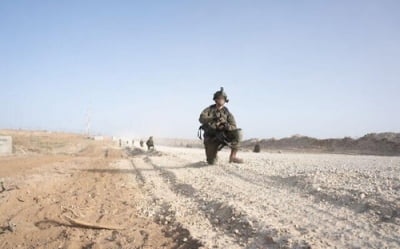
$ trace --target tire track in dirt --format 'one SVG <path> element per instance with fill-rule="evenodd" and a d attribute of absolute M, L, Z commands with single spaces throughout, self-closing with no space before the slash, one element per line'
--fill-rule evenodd
<path fill-rule="evenodd" d="M 285 188 L 290 192 L 296 193 L 305 198 L 312 198 L 316 205 L 310 205 L 309 207 L 320 213 L 330 216 L 332 220 L 338 220 L 347 224 L 351 224 L 354 230 L 358 230 L 359 234 L 367 234 L 374 225 L 375 232 L 367 237 L 373 237 L 378 241 L 382 240 L 390 242 L 400 247 L 400 236 L 396 235 L 399 223 L 398 214 L 400 213 L 399 202 L 391 202 L 384 199 L 377 194 L 376 196 L 370 196 L 366 199 L 361 200 L 356 197 L 363 193 L 353 190 L 356 194 L 338 195 L 334 188 L 329 190 L 335 194 L 323 192 L 324 188 L 317 189 L 313 187 L 312 183 L 306 181 L 307 177 L 303 175 L 283 177 L 279 176 L 263 176 L 259 172 L 255 172 L 250 169 L 241 169 L 237 172 L 229 167 L 221 167 L 224 171 L 252 184 L 261 187 L 272 187 L 276 189 Z M 351 211 L 350 215 L 344 216 L 334 212 L 337 208 L 346 208 Z M 328 203 L 335 207 L 328 210 L 319 208 L 320 202 L 324 205 Z M 363 220 L 371 221 L 367 224 L 363 223 L 359 215 L 365 216 Z M 374 248 L 380 248 L 377 244 Z M 383 223 L 392 223 L 386 225 Z M 348 217 L 352 217 L 350 220 Z"/>
<path fill-rule="evenodd" d="M 215 224 L 211 223 L 209 218 L 207 218 L 204 211 L 197 202 L 193 200 L 192 195 L 194 190 L 189 185 L 181 186 L 177 188 L 172 185 L 173 177 L 165 175 L 169 172 L 162 172 L 158 169 L 153 167 L 153 165 L 148 163 L 146 158 L 150 154 L 145 154 L 141 157 L 135 157 L 132 159 L 136 168 L 143 176 L 146 182 L 144 188 L 150 200 L 145 205 L 141 205 L 145 215 L 148 217 L 154 217 L 159 220 L 160 215 L 166 208 L 161 206 L 173 207 L 168 210 L 180 215 L 175 215 L 177 219 L 180 223 L 191 231 L 195 231 L 196 238 L 200 238 L 205 244 L 206 248 L 244 248 L 244 242 L 238 242 L 238 235 L 226 234 Z M 222 206 L 219 202 L 215 203 L 209 202 L 209 205 L 214 205 L 215 208 L 217 205 Z M 226 212 L 233 212 L 228 208 L 222 210 L 229 210 Z M 166 218 L 161 215 L 161 221 Z M 152 206 L 154 210 L 147 208 Z M 204 206 L 204 210 L 209 207 Z"/>
<path fill-rule="evenodd" d="M 246 169 L 246 174 L 244 171 L 236 172 L 236 171 L 226 167 L 221 167 L 224 171 L 242 180 L 260 187 L 265 187 L 286 188 L 292 191 L 297 192 L 301 195 L 305 195 L 312 198 L 317 203 L 322 201 L 327 202 L 335 206 L 347 208 L 357 213 L 364 213 L 371 211 L 378 216 L 380 221 L 385 222 L 390 222 L 399 225 L 399 221 L 396 221 L 396 218 L 400 218 L 400 202 L 392 201 L 388 201 L 376 192 L 374 195 L 369 195 L 367 199 L 359 197 L 365 194 L 361 191 L 352 190 L 346 194 L 337 194 L 344 191 L 341 189 L 337 189 L 333 188 L 327 189 L 323 187 L 314 187 L 313 184 L 306 175 L 299 175 L 283 177 L 281 176 L 270 176 L 260 175 L 259 173 Z M 250 177 L 250 172 L 252 173 Z"/>
<path fill-rule="evenodd" d="M 171 249 L 198 249 L 204 245 L 198 240 L 192 237 L 189 231 L 182 226 L 176 219 L 176 213 L 171 209 L 171 205 L 165 202 L 161 202 L 163 203 L 159 203 L 160 208 L 154 216 L 153 218 L 155 222 L 165 227 L 162 231 L 165 236 L 173 239 L 177 244 Z M 146 182 L 145 178 L 140 170 L 136 167 L 134 161 L 130 160 L 131 165 L 137 181 L 139 187 L 143 194 L 148 196 L 153 200 L 157 199 L 152 193 L 144 188 Z M 130 153 L 131 156 L 137 156 L 137 154 Z M 168 217 L 168 219 L 165 218 Z"/>
<path fill-rule="evenodd" d="M 10 184 L 14 181 L 20 188 L 7 192 L 6 199 L 0 199 L 0 231 L 6 223 L 17 229 L 7 229 L 4 233 L 0 233 L 0 249 L 29 248 L 54 249 L 99 248 L 180 248 L 170 238 L 165 236 L 161 231 L 163 227 L 147 219 L 139 218 L 135 208 L 138 190 L 132 183 L 128 164 L 124 165 L 119 156 L 104 158 L 103 150 L 99 148 L 93 155 L 81 157 L 77 156 L 67 161 L 35 168 L 29 174 L 25 172 L 18 178 L 8 178 L 6 183 Z"/>
<path fill-rule="evenodd" d="M 368 226 L 364 227 L 365 224 L 350 212 L 344 210 L 343 214 L 337 213 L 335 208 L 332 209 L 328 203 L 316 203 L 307 196 L 303 197 L 291 189 L 286 189 L 279 185 L 268 185 L 271 181 L 268 177 L 262 183 L 252 182 L 251 178 L 244 180 L 236 177 L 242 175 L 249 177 L 245 171 L 235 172 L 236 178 L 228 175 L 230 172 L 226 172 L 229 166 L 220 165 L 215 167 L 207 167 L 207 171 L 194 167 L 192 163 L 186 165 L 181 162 L 187 160 L 177 160 L 177 156 L 173 154 L 176 164 L 181 166 L 161 166 L 164 168 L 170 169 L 179 174 L 179 179 L 184 179 L 183 182 L 190 181 L 191 185 L 196 184 L 197 188 L 210 193 L 214 193 L 214 196 L 222 196 L 225 200 L 243 208 L 251 213 L 255 209 L 261 218 L 264 209 L 273 209 L 268 216 L 264 216 L 266 220 L 276 219 L 275 224 L 279 223 L 294 226 L 295 229 L 290 229 L 287 231 L 297 232 L 301 234 L 304 232 L 317 248 L 323 248 L 329 245 L 336 245 L 348 247 L 352 247 L 356 245 L 345 239 L 349 235 L 346 229 L 347 224 L 352 224 L 360 238 L 366 236 L 366 246 L 371 246 L 368 241 L 369 236 L 375 237 L 376 241 L 384 240 L 398 245 L 395 233 L 396 229 L 388 230 L 381 230 L 380 232 L 369 235 L 370 232 Z M 317 216 L 322 215 L 324 218 L 322 224 L 317 224 L 302 218 L 304 214 Z M 268 201 L 268 194 L 273 194 L 272 199 L 288 199 L 288 204 L 283 203 L 283 207 Z M 298 203 L 305 201 L 309 204 L 303 206 L 299 206 L 298 210 L 293 209 L 298 198 L 304 199 Z M 339 231 L 335 234 L 325 234 L 324 231 L 334 230 L 340 223 L 342 232 Z M 279 219 L 285 217 L 293 217 L 293 213 L 297 213 L 298 218 L 297 222 Z M 253 197 L 256 192 L 263 193 L 262 196 Z M 348 221 L 347 217 L 353 217 L 356 222 Z M 285 207 L 289 208 L 290 216 L 285 209 Z M 285 230 L 288 226 L 278 226 Z M 255 206 L 255 208 L 249 208 L 249 202 L 251 206 Z M 375 244 L 374 248 L 379 248 L 378 244 Z M 229 189 L 233 191 L 226 191 L 222 189 Z M 159 158 L 162 162 L 167 161 Z M 303 228 L 308 226 L 308 230 Z M 205 186 L 204 183 L 210 183 Z M 245 200 L 242 196 L 246 196 Z"/>
<path fill-rule="evenodd" d="M 180 183 L 175 174 L 167 169 L 152 162 L 149 156 L 144 158 L 146 162 L 152 165 L 155 170 L 159 171 L 165 182 L 170 185 L 171 189 L 176 193 L 187 197 L 193 199 L 213 226 L 222 231 L 226 234 L 234 238 L 242 247 L 249 248 L 310 248 L 309 244 L 303 240 L 297 240 L 287 231 L 282 231 L 278 232 L 277 229 L 270 225 L 262 224 L 262 226 L 259 225 L 257 219 L 253 219 L 247 216 L 246 212 L 242 209 L 238 210 L 233 206 L 219 200 L 214 200 L 209 198 L 208 194 L 193 188 L 190 184 Z M 281 233 L 280 236 L 281 238 L 277 240 L 272 239 L 277 233 Z"/>
<path fill-rule="evenodd" d="M 233 238 L 240 244 L 247 243 L 255 234 L 255 230 L 247 219 L 246 216 L 234 209 L 233 207 L 221 202 L 214 200 L 206 200 L 192 185 L 179 183 L 174 173 L 152 163 L 149 157 L 145 157 L 145 161 L 151 165 L 156 170 L 160 172 L 163 179 L 170 187 L 173 192 L 191 199 L 199 206 L 205 216 L 214 227 L 217 227 L 225 233 Z M 227 222 L 223 222 L 219 219 L 224 216 L 234 218 Z"/>

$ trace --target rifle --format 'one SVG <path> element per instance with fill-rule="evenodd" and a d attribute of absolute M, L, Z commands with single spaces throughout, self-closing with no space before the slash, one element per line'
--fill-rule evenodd
<path fill-rule="evenodd" d="M 198 138 L 202 141 L 204 137 L 204 133 L 211 135 L 212 139 L 217 142 L 219 143 L 218 150 L 218 151 L 222 150 L 223 147 L 227 146 L 230 148 L 232 148 L 232 146 L 227 137 L 225 133 L 225 131 L 221 130 L 222 131 L 218 130 L 212 128 L 207 125 L 203 125 L 199 127 L 198 134 Z M 202 130 L 203 132 L 203 137 L 202 134 Z"/>

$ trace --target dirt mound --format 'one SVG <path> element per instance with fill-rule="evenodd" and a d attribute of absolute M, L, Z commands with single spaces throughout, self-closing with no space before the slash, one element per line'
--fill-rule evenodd
<path fill-rule="evenodd" d="M 46 249 L 61 248 L 65 249 L 94 248 L 191 248 L 188 243 L 198 243 L 193 239 L 179 244 L 175 243 L 176 238 L 184 240 L 191 237 L 189 232 L 183 228 L 171 230 L 169 226 L 165 226 L 145 217 L 138 217 L 138 212 L 135 208 L 141 196 L 138 186 L 132 178 L 132 166 L 126 159 L 120 158 L 126 155 L 125 151 L 107 146 L 100 142 L 85 144 L 87 146 L 76 153 L 65 155 L 43 153 L 42 141 L 46 140 L 55 142 L 62 139 L 59 135 L 34 137 L 34 144 L 24 140 L 25 135 L 14 134 L 18 139 L 19 145 L 38 149 L 35 153 L 0 158 L 0 248 L 4 249 L 25 248 L 41 248 Z M 80 138 L 72 136 L 71 141 L 85 141 Z"/>
<path fill-rule="evenodd" d="M 390 141 L 396 143 L 400 143 L 400 133 L 397 133 L 387 132 L 385 133 L 371 133 L 364 136 L 367 137 L 374 138 L 380 140 L 385 140 Z"/>
<path fill-rule="evenodd" d="M 61 133 L 57 132 L 41 131 L 34 131 L 12 130 L 0 130 L 0 135 L 12 136 L 13 140 L 13 149 L 15 154 L 19 155 L 46 154 L 70 154 L 75 153 L 84 148 L 91 142 L 82 135 L 78 134 Z"/>
<path fill-rule="evenodd" d="M 255 139 L 247 140 L 243 142 L 243 147 L 251 150 L 258 141 L 260 144 L 261 148 L 268 150 L 283 150 L 309 152 L 330 153 L 359 154 L 378 155 L 400 155 L 400 134 L 396 133 L 377 133 L 379 134 L 372 133 L 357 139 L 346 137 L 342 139 L 318 139 L 310 137 L 297 135 L 288 138 L 276 139 L 273 138 L 269 139 L 263 139 L 259 141 Z"/>

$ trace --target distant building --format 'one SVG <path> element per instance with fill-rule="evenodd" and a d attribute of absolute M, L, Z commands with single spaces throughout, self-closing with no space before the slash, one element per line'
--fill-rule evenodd
<path fill-rule="evenodd" d="M 0 136 L 0 155 L 11 155 L 13 152 L 13 148 L 12 137 L 10 136 Z"/>

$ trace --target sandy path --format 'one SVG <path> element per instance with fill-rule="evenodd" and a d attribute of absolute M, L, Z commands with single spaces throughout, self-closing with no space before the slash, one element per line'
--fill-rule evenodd
<path fill-rule="evenodd" d="M 137 217 L 136 200 L 142 198 L 136 182 L 132 180 L 132 169 L 130 161 L 119 157 L 104 158 L 104 149 L 97 149 L 85 155 L 71 157 L 67 159 L 51 161 L 47 160 L 43 161 L 42 165 L 30 170 L 24 170 L 3 179 L 7 190 L 0 193 L 0 248 L 4 249 L 27 248 L 31 249 L 36 248 L 47 249 L 62 248 L 69 249 L 80 248 L 180 248 L 173 240 L 173 234 L 166 235 L 163 227 L 148 219 Z M 72 224 L 68 218 L 72 218 L 82 224 Z M 96 226 L 110 227 L 110 229 L 92 229 Z M 83 227 L 85 223 L 93 226 L 93 228 Z"/>
<path fill-rule="evenodd" d="M 55 162 L 60 162 L 68 160 L 72 157 L 71 156 L 63 155 L 37 155 L 33 156 L 26 156 L 16 157 L 10 156 L 4 157 L 0 157 L 0 165 L 4 165 L 4 167 L 0 167 L 0 177 L 9 177 L 21 174 L 22 172 L 30 170 L 37 167 L 41 167 L 43 165 Z"/>
<path fill-rule="evenodd" d="M 195 194 L 192 190 L 189 185 L 174 186 L 174 180 L 163 175 L 163 171 L 154 167 L 149 161 L 148 156 L 141 156 L 132 158 L 132 163 L 140 176 L 143 180 L 143 190 L 148 199 L 138 203 L 141 212 L 147 217 L 152 217 L 156 220 L 166 225 L 172 222 L 178 223 L 179 225 L 190 229 L 190 234 L 197 239 L 200 239 L 207 248 L 211 248 L 216 247 L 221 248 L 225 247 L 232 248 L 240 248 L 233 237 L 227 235 L 222 231 L 218 231 L 210 221 L 207 216 L 207 212 L 199 206 L 200 200 L 194 196 Z M 189 248 L 199 248 L 202 244 L 193 244 Z M 183 237 L 181 243 L 189 239 Z"/>
<path fill-rule="evenodd" d="M 223 151 L 219 165 L 209 167 L 202 162 L 203 150 L 160 147 L 162 153 L 148 154 L 136 154 L 132 159 L 143 179 L 144 187 L 151 189 L 151 198 L 160 199 L 163 205 L 169 205 L 173 212 L 179 213 L 179 222 L 208 247 L 229 248 L 400 248 L 400 201 L 399 197 L 400 185 L 399 175 L 400 157 L 384 157 L 306 154 L 256 154 L 246 153 L 247 163 L 242 165 L 228 165 L 224 159 L 228 155 Z M 149 209 L 143 205 L 142 210 Z"/>
<path fill-rule="evenodd" d="M 0 166 L 6 190 L 0 189 L 0 248 L 61 248 L 65 249 L 84 248 L 165 248 L 184 249 L 207 248 L 373 248 L 400 248 L 400 157 L 389 157 L 301 154 L 242 153 L 247 163 L 240 165 L 227 163 L 228 152 L 222 151 L 218 165 L 210 166 L 204 163 L 204 150 L 161 147 L 155 152 L 145 152 L 137 148 L 126 152 L 95 145 L 70 155 L 38 155 L 32 158 L 32 165 L 26 157 L 2 158 Z M 67 217 L 80 221 L 81 225 L 72 223 Z M 94 229 L 96 225 L 111 229 Z M 94 227 L 82 227 L 86 223 Z"/>

